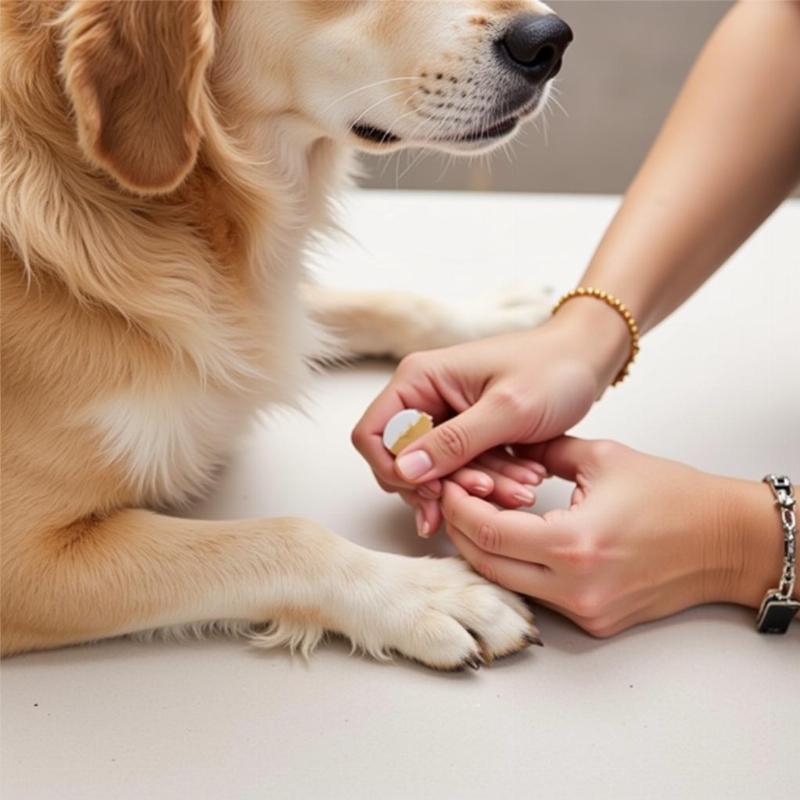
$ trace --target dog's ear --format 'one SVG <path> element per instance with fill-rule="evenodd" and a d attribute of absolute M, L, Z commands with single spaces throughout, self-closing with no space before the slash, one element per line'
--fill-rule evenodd
<path fill-rule="evenodd" d="M 73 0 L 62 18 L 65 25 L 62 71 L 66 89 L 74 108 L 80 144 L 90 160 L 110 173 L 125 188 L 144 195 L 170 192 L 184 179 L 194 165 L 202 135 L 202 120 L 208 106 L 206 74 L 214 52 L 215 25 L 211 0 Z"/>

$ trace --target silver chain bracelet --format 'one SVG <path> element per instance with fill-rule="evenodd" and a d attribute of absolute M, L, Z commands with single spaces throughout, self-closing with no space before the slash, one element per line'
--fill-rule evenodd
<path fill-rule="evenodd" d="M 780 476 L 769 474 L 762 479 L 771 489 L 780 512 L 781 524 L 784 536 L 784 556 L 783 569 L 778 587 L 767 591 L 762 601 L 757 617 L 756 628 L 760 633 L 786 633 L 792 621 L 800 608 L 800 601 L 792 599 L 796 578 L 797 533 L 795 507 L 796 502 L 791 481 L 788 476 Z"/>

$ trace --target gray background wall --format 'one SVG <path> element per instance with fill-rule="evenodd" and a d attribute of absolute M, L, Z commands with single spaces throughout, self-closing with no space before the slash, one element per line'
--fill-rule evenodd
<path fill-rule="evenodd" d="M 558 98 L 565 111 L 553 106 L 546 113 L 546 118 L 528 125 L 510 151 L 511 158 L 500 152 L 478 161 L 453 160 L 439 154 L 426 154 L 410 167 L 419 152 L 403 152 L 386 159 L 366 158 L 369 176 L 363 183 L 368 187 L 419 189 L 494 189 L 512 191 L 622 193 L 643 158 L 705 39 L 732 3 L 719 0 L 554 0 L 548 4 L 570 24 L 576 36 L 565 58 L 564 67 L 557 80 Z"/>

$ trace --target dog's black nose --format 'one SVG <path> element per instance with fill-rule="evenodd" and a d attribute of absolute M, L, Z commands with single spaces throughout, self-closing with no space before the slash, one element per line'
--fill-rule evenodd
<path fill-rule="evenodd" d="M 501 50 L 516 69 L 533 81 L 543 81 L 555 76 L 560 69 L 562 56 L 573 37 L 570 27 L 556 15 L 539 16 L 531 14 L 523 14 L 513 19 L 499 43 Z"/>

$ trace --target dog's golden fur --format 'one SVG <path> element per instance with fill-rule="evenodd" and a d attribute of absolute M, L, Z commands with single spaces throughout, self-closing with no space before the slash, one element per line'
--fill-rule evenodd
<path fill-rule="evenodd" d="M 305 314 L 299 300 L 308 237 L 328 224 L 327 199 L 351 170 L 352 141 L 323 134 L 298 104 L 296 80 L 277 34 L 265 42 L 276 51 L 264 67 L 276 81 L 267 99 L 254 84 L 263 76 L 235 57 L 252 45 L 236 38 L 270 21 L 248 19 L 257 9 L 199 0 L 136 3 L 75 0 L 51 3 L 2 2 L 2 478 L 2 652 L 12 653 L 173 626 L 212 622 L 245 629 L 262 644 L 290 643 L 310 650 L 325 630 L 338 631 L 377 657 L 393 650 L 446 669 L 476 658 L 478 646 L 464 628 L 479 631 L 488 658 L 521 648 L 534 633 L 529 613 L 513 595 L 486 584 L 457 560 L 419 561 L 365 551 L 300 518 L 197 523 L 148 510 L 184 501 L 202 491 L 257 407 L 290 400 L 305 378 L 307 359 L 333 350 L 333 340 Z M 303 17 L 302 26 L 345 25 L 364 3 L 303 1 L 270 12 Z M 414 11 L 408 4 L 386 2 L 369 34 L 388 45 Z M 462 23 L 473 28 L 530 4 L 476 2 Z M 319 317 L 347 323 L 364 305 L 354 304 L 343 316 L 321 310 Z"/>

